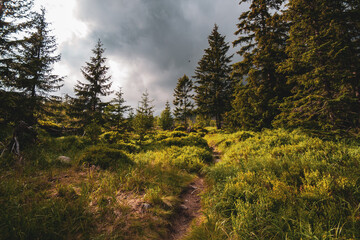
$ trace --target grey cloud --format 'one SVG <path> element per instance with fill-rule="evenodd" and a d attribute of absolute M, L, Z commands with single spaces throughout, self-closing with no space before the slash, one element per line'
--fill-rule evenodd
<path fill-rule="evenodd" d="M 216 22 L 219 26 L 219 31 L 226 36 L 229 42 L 235 39 L 234 35 L 238 16 L 242 13 L 242 8 L 238 6 L 237 0 L 136 0 L 78 0 L 78 6 L 77 17 L 89 25 L 91 45 L 87 40 L 62 47 L 63 57 L 71 61 L 71 66 L 78 68 L 80 59 L 84 60 L 78 55 L 86 52 L 86 62 L 96 41 L 99 37 L 105 45 L 107 58 L 121 62 L 126 61 L 127 68 L 132 72 L 124 79 L 112 79 L 116 82 L 120 80 L 123 84 L 123 89 L 130 102 L 138 101 L 143 90 L 147 88 L 151 96 L 156 99 L 156 107 L 161 111 L 166 100 L 172 101 L 172 94 L 178 78 L 185 74 L 192 76 L 197 63 L 203 54 L 203 50 L 208 47 L 207 38 Z M 73 44 L 79 44 L 80 52 L 74 53 L 72 49 Z M 83 66 L 84 62 L 79 66 Z"/>

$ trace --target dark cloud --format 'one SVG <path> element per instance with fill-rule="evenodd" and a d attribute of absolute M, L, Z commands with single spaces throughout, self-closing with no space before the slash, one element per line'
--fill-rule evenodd
<path fill-rule="evenodd" d="M 92 49 L 99 37 L 102 41 L 106 49 L 105 53 L 111 61 L 117 63 L 114 72 L 124 69 L 125 73 L 121 75 L 121 79 L 113 79 L 115 85 L 121 85 L 129 102 L 134 105 L 140 98 L 142 92 L 147 88 L 150 94 L 155 100 L 155 104 L 160 112 L 166 100 L 172 101 L 172 94 L 178 78 L 185 74 L 192 76 L 197 63 L 203 54 L 203 50 L 208 47 L 207 38 L 216 22 L 219 26 L 219 30 L 222 34 L 227 36 L 227 41 L 232 42 L 235 38 L 234 33 L 236 29 L 237 18 L 243 12 L 237 0 L 145 0 L 78 0 L 77 17 L 88 25 L 91 37 L 62 45 L 63 59 L 68 59 L 68 65 L 76 70 L 88 60 Z M 74 52 L 74 45 L 78 46 L 78 50 Z"/>

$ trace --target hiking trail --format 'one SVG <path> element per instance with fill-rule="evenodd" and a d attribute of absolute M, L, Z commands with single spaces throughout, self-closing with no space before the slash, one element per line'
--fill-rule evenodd
<path fill-rule="evenodd" d="M 188 186 L 183 192 L 180 197 L 181 203 L 177 212 L 173 217 L 171 221 L 170 232 L 169 237 L 166 239 L 173 240 L 179 240 L 186 236 L 190 229 L 191 224 L 194 220 L 196 224 L 200 224 L 202 220 L 203 215 L 201 209 L 201 198 L 200 194 L 205 190 L 206 186 L 205 182 L 204 177 L 198 175 L 193 182 L 188 185 Z M 212 152 L 215 165 L 221 158 L 221 154 L 215 147 L 211 147 Z"/>

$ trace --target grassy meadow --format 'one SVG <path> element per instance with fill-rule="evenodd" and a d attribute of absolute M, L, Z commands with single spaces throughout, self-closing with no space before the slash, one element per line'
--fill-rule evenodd
<path fill-rule="evenodd" d="M 202 194 L 203 219 L 194 222 L 184 239 L 360 239 L 360 149 L 358 140 L 323 140 L 317 137 L 312 137 L 300 131 L 268 130 L 259 133 L 244 131 L 229 133 L 209 129 L 209 133 L 203 130 L 192 133 L 177 131 L 159 131 L 148 136 L 141 142 L 129 138 L 125 141 L 114 138 L 108 132 L 96 140 L 78 136 L 50 137 L 44 133 L 40 134 L 37 146 L 25 149 L 23 162 L 18 164 L 13 155 L 3 154 L 0 161 L 0 239 L 168 239 L 171 220 L 181 203 L 180 194 L 198 176 L 204 176 L 208 187 Z M 220 152 L 221 160 L 214 164 L 212 151 Z M 58 156 L 68 156 L 72 161 L 64 161 Z"/>
<path fill-rule="evenodd" d="M 14 164 L 13 156 L 5 155 L 1 158 L 0 187 L 0 239 L 164 239 L 168 236 L 169 222 L 179 206 L 179 198 L 180 194 L 206 165 L 212 161 L 212 156 L 205 140 L 196 133 L 189 134 L 181 132 L 158 132 L 139 144 L 135 141 L 115 141 L 104 136 L 95 144 L 87 138 L 75 136 L 68 136 L 57 138 L 52 138 L 45 135 L 40 136 L 38 146 L 24 150 L 24 161 L 23 165 Z M 59 155 L 70 157 L 70 162 L 58 160 Z"/>
<path fill-rule="evenodd" d="M 209 166 L 204 170 L 211 187 L 203 196 L 203 203 L 206 219 L 201 226 L 194 227 L 188 239 L 317 239 L 360 239 L 360 149 L 358 141 L 326 141 L 316 137 L 310 137 L 300 131 L 287 131 L 281 130 L 266 130 L 260 133 L 242 131 L 231 134 L 212 134 L 205 137 L 209 144 L 222 153 L 222 160 L 215 165 Z"/>

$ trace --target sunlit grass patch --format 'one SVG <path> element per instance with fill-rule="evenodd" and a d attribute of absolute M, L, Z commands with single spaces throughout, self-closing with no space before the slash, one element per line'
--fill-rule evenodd
<path fill-rule="evenodd" d="M 126 154 L 120 150 L 109 148 L 106 146 L 99 145 L 97 146 L 93 146 L 85 150 L 81 155 L 78 160 L 80 164 L 85 164 L 98 166 L 103 169 L 109 169 L 107 168 L 116 169 L 123 167 L 133 164 L 133 163 L 127 154 Z"/>
<path fill-rule="evenodd" d="M 165 238 L 168 233 L 169 222 L 180 202 L 179 196 L 183 190 L 205 166 L 213 160 L 206 142 L 196 134 L 189 134 L 181 132 L 163 132 L 164 137 L 147 136 L 143 142 L 129 141 L 125 142 L 118 140 L 110 144 L 103 142 L 98 142 L 96 146 L 84 137 L 72 136 L 56 138 L 52 138 L 45 135 L 40 136 L 39 141 L 35 148 L 24 151 L 25 163 L 15 170 L 11 164 L 1 170 L 0 197 L 0 203 L 3 207 L 0 212 L 0 234 L 0 239 L 158 239 Z"/>
<path fill-rule="evenodd" d="M 211 223 L 225 223 L 227 239 L 339 239 L 355 239 L 360 236 L 360 211 L 360 174 L 358 170 L 360 165 L 359 144 L 348 144 L 337 141 L 327 141 L 314 137 L 310 137 L 297 130 L 291 132 L 279 129 L 277 130 L 266 130 L 260 133 L 246 132 L 240 132 L 232 134 L 215 134 L 206 136 L 209 143 L 223 151 L 223 158 L 219 163 L 206 169 L 207 176 L 213 187 L 203 198 L 207 214 L 212 217 L 198 229 L 193 230 L 202 232 Z"/>

